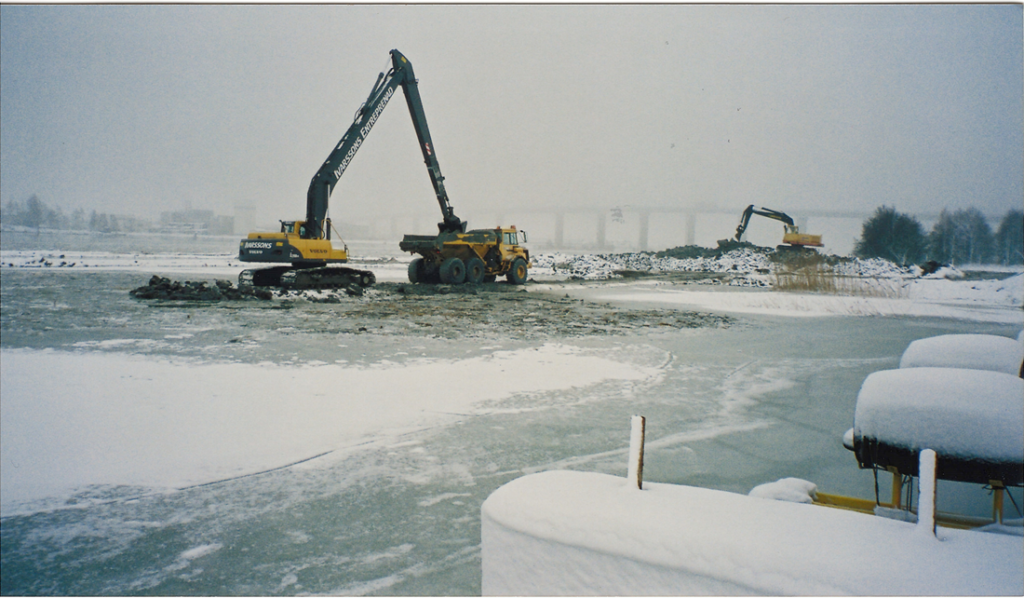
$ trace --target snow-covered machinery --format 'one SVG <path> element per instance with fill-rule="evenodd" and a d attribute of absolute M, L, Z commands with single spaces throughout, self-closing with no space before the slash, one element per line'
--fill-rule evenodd
<path fill-rule="evenodd" d="M 938 521 L 944 525 L 970 527 L 1003 521 L 1003 498 L 1007 488 L 1024 486 L 1024 380 L 1021 376 L 1024 347 L 1020 340 L 988 335 L 947 335 L 914 341 L 903 354 L 900 369 L 874 372 L 865 379 L 858 394 L 853 427 L 844 434 L 843 445 L 854 453 L 860 468 L 874 470 L 876 477 L 875 502 L 817 492 L 817 503 L 873 513 L 877 507 L 910 511 L 912 499 L 902 500 L 905 484 L 919 475 L 919 455 L 925 449 L 934 450 L 937 456 L 935 479 L 985 485 L 993 490 L 993 519 L 939 513 Z M 878 495 L 877 473 L 881 470 L 892 474 L 892 502 L 882 504 Z"/>

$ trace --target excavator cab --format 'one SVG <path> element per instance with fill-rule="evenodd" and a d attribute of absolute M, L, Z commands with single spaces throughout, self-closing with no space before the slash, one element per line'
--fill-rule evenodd
<path fill-rule="evenodd" d="M 281 225 L 280 232 L 286 236 L 292 235 L 304 239 L 310 238 L 305 221 L 280 221 Z M 324 235 L 323 239 L 331 241 L 331 228 L 330 219 L 325 219 Z"/>

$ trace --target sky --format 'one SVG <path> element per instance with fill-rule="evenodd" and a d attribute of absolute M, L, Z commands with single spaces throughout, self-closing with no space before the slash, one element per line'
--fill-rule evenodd
<path fill-rule="evenodd" d="M 308 182 L 343 134 L 395 48 L 412 61 L 448 194 L 457 215 L 473 223 L 474 215 L 549 210 L 678 209 L 706 206 L 738 213 L 750 203 L 795 214 L 823 211 L 869 213 L 882 204 L 913 214 L 974 207 L 997 216 L 1024 203 L 1024 30 L 1021 5 L 368 5 L 350 5 L 102 5 L 0 6 L 0 202 L 24 201 L 34 194 L 50 205 L 158 217 L 161 211 L 200 208 L 231 216 L 237 207 L 254 208 L 259 221 L 302 218 Z M 410 214 L 440 215 L 404 101 L 387 108 L 331 196 L 331 217 L 362 225 Z"/>

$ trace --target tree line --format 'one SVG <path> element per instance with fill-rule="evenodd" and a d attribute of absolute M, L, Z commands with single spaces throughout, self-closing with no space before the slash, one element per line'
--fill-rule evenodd
<path fill-rule="evenodd" d="M 995 233 L 984 216 L 976 207 L 952 211 L 943 209 L 936 224 L 928 234 L 917 219 L 887 206 L 881 206 L 863 223 L 861 237 L 855 242 L 854 255 L 863 258 L 879 257 L 904 265 L 933 261 L 943 264 L 987 264 L 1018 265 L 1024 263 L 1024 211 L 1011 209 L 1002 219 Z"/>
<path fill-rule="evenodd" d="M 38 231 L 44 228 L 56 230 L 84 230 L 107 233 L 114 232 L 132 232 L 150 230 L 151 224 L 146 221 L 132 216 L 110 214 L 93 210 L 87 213 L 81 207 L 65 214 L 60 206 L 50 207 L 36 195 L 32 195 L 26 202 L 11 200 L 0 210 L 0 220 L 3 224 L 33 228 Z"/>

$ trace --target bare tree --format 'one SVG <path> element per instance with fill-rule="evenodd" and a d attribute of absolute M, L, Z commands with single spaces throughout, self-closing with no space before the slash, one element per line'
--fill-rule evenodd
<path fill-rule="evenodd" d="M 45 218 L 46 208 L 44 203 L 36 195 L 32 195 L 27 201 L 23 219 L 23 225 L 35 228 L 39 232 Z"/>
<path fill-rule="evenodd" d="M 1014 265 L 1024 263 L 1024 213 L 1020 210 L 1010 210 L 1003 218 L 996 233 L 996 247 L 998 262 L 1004 265 Z"/>
<path fill-rule="evenodd" d="M 990 227 L 982 213 L 976 208 L 969 208 L 951 213 L 944 209 L 940 214 L 940 218 L 929 235 L 929 257 L 936 261 L 953 264 L 985 263 L 991 261 L 995 252 L 995 240 Z"/>

